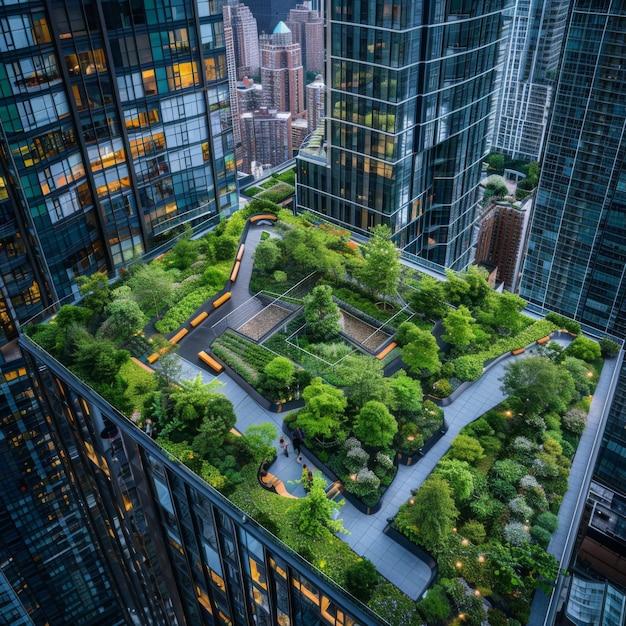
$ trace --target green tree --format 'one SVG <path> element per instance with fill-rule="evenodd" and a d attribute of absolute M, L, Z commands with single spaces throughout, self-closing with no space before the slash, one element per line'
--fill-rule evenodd
<path fill-rule="evenodd" d="M 346 571 L 346 589 L 355 597 L 363 602 L 367 602 L 371 597 L 378 582 L 379 578 L 377 571 L 373 563 L 366 558 L 362 558 L 352 565 Z"/>
<path fill-rule="evenodd" d="M 497 331 L 507 331 L 512 334 L 517 333 L 524 326 L 524 317 L 520 312 L 526 305 L 526 301 L 519 296 L 506 291 L 500 294 L 492 292 L 488 300 L 488 310 L 477 314 L 481 322 L 489 325 Z"/>
<path fill-rule="evenodd" d="M 450 453 L 453 458 L 462 461 L 466 461 L 469 463 L 473 463 L 484 457 L 484 451 L 479 441 L 473 437 L 459 433 L 452 442 Z"/>
<path fill-rule="evenodd" d="M 174 267 L 180 270 L 185 270 L 191 266 L 198 258 L 197 244 L 189 239 L 183 238 L 176 243 L 168 254 L 167 259 Z"/>
<path fill-rule="evenodd" d="M 230 430 L 235 426 L 236 418 L 232 403 L 227 397 L 220 393 L 212 393 L 207 406 L 197 435 L 193 438 L 192 447 L 194 450 L 208 459 L 215 458 L 216 453 L 223 445 L 225 439 Z"/>
<path fill-rule="evenodd" d="M 419 381 L 409 377 L 403 369 L 402 369 L 387 380 L 387 384 L 390 391 L 390 395 L 388 405 L 392 411 L 400 417 L 406 412 L 415 413 L 421 409 L 423 397 L 423 393 L 421 385 Z"/>
<path fill-rule="evenodd" d="M 574 397 L 576 392 L 571 374 L 545 357 L 539 356 L 529 356 L 505 365 L 505 373 L 501 380 L 501 391 L 507 395 L 516 397 L 523 408 L 525 414 L 539 413 L 552 409 L 565 408 Z"/>
<path fill-rule="evenodd" d="M 386 402 L 388 395 L 388 389 L 384 377 L 384 367 L 380 360 L 373 357 L 368 357 L 360 355 L 349 355 L 342 360 L 336 368 L 335 373 L 346 389 L 346 394 L 352 406 L 361 407 L 369 400 L 377 400 L 381 402 Z"/>
<path fill-rule="evenodd" d="M 276 242 L 273 238 L 269 238 L 263 241 L 260 241 L 257 245 L 253 256 L 255 269 L 265 273 L 271 273 L 277 266 L 280 255 L 280 251 Z"/>
<path fill-rule="evenodd" d="M 503 154 L 493 153 L 487 157 L 487 163 L 490 169 L 496 173 L 501 175 L 504 173 L 505 157 Z"/>
<path fill-rule="evenodd" d="M 442 336 L 443 340 L 455 347 L 462 348 L 466 346 L 473 340 L 475 336 L 472 325 L 475 320 L 467 307 L 461 305 L 455 310 L 450 310 L 443 319 L 443 325 L 445 332 Z"/>
<path fill-rule="evenodd" d="M 321 378 L 314 378 L 308 386 L 303 390 L 302 395 L 305 402 L 305 406 L 298 416 L 298 423 L 310 438 L 334 439 L 341 430 L 343 414 L 347 404 L 347 400 L 342 391 L 330 385 L 324 384 Z"/>
<path fill-rule="evenodd" d="M 461 304 L 469 306 L 471 302 L 470 293 L 470 286 L 466 280 L 462 276 L 451 270 L 447 269 L 446 272 L 446 280 L 443 284 L 445 299 L 453 305 L 457 306 Z"/>
<path fill-rule="evenodd" d="M 227 235 L 223 235 L 215 238 L 213 245 L 216 260 L 221 261 L 225 261 L 233 259 L 239 242 L 233 237 Z"/>
<path fill-rule="evenodd" d="M 441 368 L 441 362 L 439 358 L 439 349 L 435 338 L 430 332 L 417 329 L 415 333 L 409 337 L 410 341 L 402 349 L 402 359 L 411 373 L 421 378 L 437 374 Z"/>
<path fill-rule="evenodd" d="M 409 515 L 413 524 L 418 527 L 417 534 L 422 545 L 429 551 L 436 553 L 447 541 L 455 525 L 459 514 L 452 497 L 452 491 L 447 481 L 439 476 L 431 476 L 424 481 L 413 499 L 413 505 L 409 504 Z"/>
<path fill-rule="evenodd" d="M 86 333 L 80 337 L 77 345 L 75 365 L 71 368 L 77 375 L 91 384 L 100 384 L 109 385 L 113 384 L 121 366 L 131 358 L 127 350 L 118 350 L 110 340 L 95 338 Z"/>
<path fill-rule="evenodd" d="M 435 584 L 432 588 L 428 590 L 425 597 L 417 603 L 417 609 L 424 619 L 427 624 L 433 625 L 444 621 L 450 616 L 451 610 L 451 606 L 444 589 L 439 584 Z"/>
<path fill-rule="evenodd" d="M 295 506 L 299 530 L 307 536 L 316 537 L 323 537 L 326 530 L 333 533 L 340 532 L 347 532 L 344 528 L 341 519 L 334 519 L 337 503 L 327 498 L 325 490 L 326 482 L 320 475 L 314 475 L 307 497 L 300 499 Z"/>
<path fill-rule="evenodd" d="M 294 381 L 295 367 L 287 357 L 277 356 L 265 366 L 263 372 L 264 376 L 262 386 L 269 395 L 271 400 L 279 401 L 287 395 Z"/>
<path fill-rule="evenodd" d="M 562 365 L 572 376 L 576 390 L 581 397 L 586 396 L 592 393 L 596 380 L 594 373 L 584 361 L 577 358 L 566 356 L 563 361 Z"/>
<path fill-rule="evenodd" d="M 447 307 L 445 300 L 444 288 L 440 280 L 425 274 L 421 279 L 415 291 L 411 292 L 409 299 L 412 307 L 417 313 L 421 313 L 427 318 L 433 320 L 439 319 L 445 314 Z"/>
<path fill-rule="evenodd" d="M 274 424 L 269 422 L 265 422 L 258 424 L 253 424 L 247 428 L 244 435 L 251 459 L 252 463 L 260 464 L 263 460 L 273 458 L 275 451 L 273 444 L 277 436 L 277 430 Z"/>
<path fill-rule="evenodd" d="M 119 341 L 123 341 L 129 338 L 146 324 L 146 318 L 139 306 L 134 300 L 126 299 L 115 299 L 106 306 L 105 311 L 107 318 L 99 330 L 100 335 Z"/>
<path fill-rule="evenodd" d="M 370 239 L 362 247 L 364 262 L 357 275 L 358 280 L 374 294 L 380 294 L 383 298 L 395 296 L 400 276 L 401 266 L 399 260 L 399 252 L 394 243 L 390 240 L 392 230 L 386 225 L 379 225 L 371 229 Z"/>
<path fill-rule="evenodd" d="M 98 314 L 102 312 L 108 303 L 110 302 L 111 296 L 107 274 L 103 272 L 97 272 L 89 276 L 77 276 L 76 280 L 81 296 L 83 296 L 83 304 L 92 311 Z"/>
<path fill-rule="evenodd" d="M 311 341 L 325 341 L 337 335 L 341 327 L 340 324 L 341 314 L 339 308 L 332 299 L 332 290 L 330 286 L 326 285 L 319 285 L 314 288 L 309 295 L 304 298 L 304 315 L 307 326 L 307 334 L 311 339 Z"/>
<path fill-rule="evenodd" d="M 391 444 L 398 429 L 396 420 L 383 403 L 376 401 L 368 401 L 362 407 L 357 417 L 354 429 L 355 435 L 366 445 L 376 447 L 386 447 Z"/>
<path fill-rule="evenodd" d="M 583 336 L 579 335 L 572 342 L 565 350 L 565 354 L 568 356 L 574 357 L 590 363 L 600 358 L 601 354 L 601 350 L 600 345 L 596 342 Z"/>
<path fill-rule="evenodd" d="M 436 466 L 433 474 L 443 477 L 448 483 L 452 490 L 453 496 L 456 502 L 462 502 L 468 500 L 472 494 L 474 489 L 474 480 L 472 471 L 468 462 L 455 459 L 450 459 L 444 458 Z"/>
<path fill-rule="evenodd" d="M 607 338 L 603 338 L 599 340 L 599 345 L 601 349 L 601 354 L 603 358 L 615 358 L 619 354 L 620 350 L 620 345 L 616 342 Z"/>
<path fill-rule="evenodd" d="M 162 268 L 155 264 L 141 266 L 129 279 L 128 283 L 131 287 L 132 291 L 132 297 L 138 304 L 143 311 L 149 314 L 154 314 L 158 318 L 161 310 L 172 304 L 174 296 L 174 290 L 172 277 Z"/>

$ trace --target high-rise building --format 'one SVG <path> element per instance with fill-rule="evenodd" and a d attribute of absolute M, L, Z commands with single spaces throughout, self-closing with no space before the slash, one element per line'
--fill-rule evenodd
<path fill-rule="evenodd" d="M 317 11 L 311 9 L 311 2 L 304 2 L 291 9 L 285 23 L 292 33 L 293 37 L 293 42 L 301 44 L 303 66 L 306 71 L 319 71 L 323 70 L 325 63 L 324 21 Z"/>
<path fill-rule="evenodd" d="M 84 0 L 70 3 L 31 0 L 0 6 L 0 326 L 0 463 L 3 479 L 0 489 L 0 596 L 2 620 L 12 624 L 170 624 L 173 611 L 167 587 L 167 576 L 154 561 L 137 559 L 129 529 L 119 527 L 119 511 L 110 508 L 105 519 L 97 509 L 103 505 L 97 485 L 88 483 L 85 473 L 68 468 L 77 450 L 63 445 L 37 402 L 16 339 L 19 326 L 53 303 L 69 301 L 78 295 L 76 277 L 102 271 L 112 276 L 135 259 L 173 241 L 187 227 L 204 228 L 238 207 L 221 10 L 214 14 L 207 3 L 119 3 Z M 148 556 L 156 549 L 147 538 L 145 546 Z"/>
<path fill-rule="evenodd" d="M 278 23 L 288 15 L 290 9 L 297 5 L 297 0 L 254 0 L 252 7 L 253 12 L 257 20 L 258 28 L 260 34 L 268 34 L 272 32 Z"/>
<path fill-rule="evenodd" d="M 284 22 L 280 22 L 271 35 L 261 35 L 260 40 L 261 62 L 261 81 L 263 88 L 263 102 L 268 108 L 283 112 L 290 112 L 294 119 L 304 115 L 304 72 L 302 61 L 300 44 L 293 42 L 292 34 Z"/>
<path fill-rule="evenodd" d="M 457 269 L 466 268 L 473 261 L 482 159 L 487 153 L 490 112 L 495 91 L 505 0 L 416 2 L 399 0 L 383 4 L 359 0 L 349 3 L 331 2 L 327 18 L 327 100 L 324 159 L 320 159 L 316 136 L 312 159 L 304 144 L 298 157 L 297 206 L 367 235 L 371 227 L 383 223 L 388 224 L 399 247 L 435 263 Z"/>
<path fill-rule="evenodd" d="M 496 110 L 492 150 L 506 154 L 515 160 L 538 161 L 547 127 L 548 114 L 558 67 L 559 57 L 570 0 L 519 0 L 513 4 L 508 25 L 510 29 L 501 85 L 499 101 Z"/>
<path fill-rule="evenodd" d="M 256 19 L 251 12 L 248 6 L 236 0 L 229 0 L 227 5 L 223 6 L 224 20 L 224 31 L 228 28 L 232 29 L 232 36 L 235 74 L 237 81 L 246 76 L 255 76 L 259 73 L 260 63 L 259 38 Z M 227 55 L 230 49 L 227 44 Z"/>
<path fill-rule="evenodd" d="M 255 162 L 259 168 L 270 169 L 292 158 L 292 121 L 290 112 L 281 112 L 263 107 L 253 112 L 248 112 L 241 115 L 242 144 L 244 156 L 243 163 L 243 172 L 252 173 Z"/>
<path fill-rule="evenodd" d="M 519 294 L 540 310 L 551 309 L 576 319 L 587 328 L 622 339 L 626 337 L 626 175 L 625 163 L 626 141 L 624 130 L 626 123 L 626 41 L 623 35 L 626 24 L 626 9 L 623 2 L 572 0 L 543 156 Z M 623 368 L 616 386 L 588 496 L 588 507 L 579 533 L 578 556 L 569 567 L 575 573 L 565 612 L 570 624 L 593 623 L 603 610 L 607 616 L 614 607 L 623 607 L 611 586 L 588 582 L 582 572 L 594 571 L 623 586 L 626 582 L 626 492 L 624 477 L 626 470 L 626 368 Z M 624 614 L 616 617 L 614 623 L 623 623 Z"/>
<path fill-rule="evenodd" d="M 320 73 L 313 82 L 309 83 L 306 88 L 307 129 L 309 133 L 313 132 L 318 126 L 320 121 L 325 114 L 326 86 L 323 77 Z"/>

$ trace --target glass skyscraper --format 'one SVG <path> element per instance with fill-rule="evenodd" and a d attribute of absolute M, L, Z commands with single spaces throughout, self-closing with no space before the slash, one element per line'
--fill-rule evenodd
<path fill-rule="evenodd" d="M 481 164 L 487 150 L 489 121 L 499 60 L 505 0 L 468 0 L 427 2 L 408 0 L 342 2 L 331 0 L 327 14 L 327 74 L 328 102 L 324 134 L 320 129 L 302 146 L 298 160 L 297 210 L 309 210 L 366 235 L 371 227 L 382 223 L 390 225 L 394 239 L 401 248 L 443 266 L 462 270 L 473 262 Z"/>

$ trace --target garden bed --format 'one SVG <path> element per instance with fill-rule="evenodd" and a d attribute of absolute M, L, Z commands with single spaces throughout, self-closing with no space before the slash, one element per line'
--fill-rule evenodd
<path fill-rule="evenodd" d="M 283 322 L 287 318 L 294 312 L 275 304 L 270 304 L 250 319 L 237 329 L 239 333 L 255 341 L 257 341 Z"/>
<path fill-rule="evenodd" d="M 390 335 L 344 311 L 341 311 L 341 321 L 342 331 L 352 340 L 365 348 L 371 352 L 376 352 L 381 345 L 390 338 Z"/>

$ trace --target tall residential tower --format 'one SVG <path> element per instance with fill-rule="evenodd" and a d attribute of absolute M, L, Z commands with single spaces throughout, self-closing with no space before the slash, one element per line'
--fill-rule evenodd
<path fill-rule="evenodd" d="M 376 224 L 388 223 L 400 248 L 441 265 L 462 270 L 473 262 L 481 164 L 487 150 L 490 113 L 496 85 L 505 0 L 419 2 L 398 0 L 382 3 L 359 0 L 349 3 L 331 0 L 327 15 L 327 76 L 328 102 L 323 140 L 315 133 L 312 146 L 303 145 L 298 159 L 297 210 L 308 210 L 365 234 Z"/>

